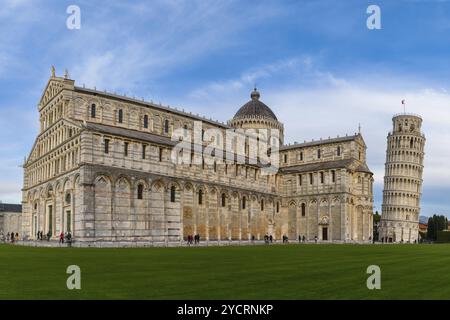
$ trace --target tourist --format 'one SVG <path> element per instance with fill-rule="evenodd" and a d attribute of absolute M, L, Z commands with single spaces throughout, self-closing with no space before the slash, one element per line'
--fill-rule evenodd
<path fill-rule="evenodd" d="M 298 237 L 298 242 L 301 243 L 301 240 L 302 238 L 300 234 Z"/>
<path fill-rule="evenodd" d="M 6 238 L 6 239 L 9 243 L 10 238 L 10 234 L 8 231 Z"/>
<path fill-rule="evenodd" d="M 70 232 L 68 232 L 67 235 L 67 242 L 69 247 L 71 247 L 72 241 L 72 237 Z"/>
<path fill-rule="evenodd" d="M 62 244 L 60 243 L 64 243 L 64 233 L 61 231 L 59 239 L 59 243 Z"/>
<path fill-rule="evenodd" d="M 19 235 L 17 232 L 15 235 L 15 240 L 18 241 L 19 239 Z"/>
<path fill-rule="evenodd" d="M 14 233 L 11 233 L 10 240 L 11 238 L 11 243 L 14 243 Z"/>
<path fill-rule="evenodd" d="M 306 240 L 305 235 L 304 234 L 302 239 L 304 243 Z"/>
<path fill-rule="evenodd" d="M 47 237 L 47 241 L 50 241 L 51 236 L 51 232 L 49 231 L 48 230 Z"/>
<path fill-rule="evenodd" d="M 271 234 L 269 237 L 270 243 L 274 242 L 273 241 L 273 237 Z"/>

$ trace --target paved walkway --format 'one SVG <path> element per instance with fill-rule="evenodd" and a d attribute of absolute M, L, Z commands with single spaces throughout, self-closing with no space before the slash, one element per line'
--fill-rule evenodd
<path fill-rule="evenodd" d="M 196 247 L 219 246 L 238 246 L 261 245 L 291 245 L 295 244 L 299 245 L 299 242 L 292 241 L 287 243 L 284 243 L 280 240 L 267 244 L 263 240 L 245 241 L 202 241 L 198 244 L 193 244 L 189 245 L 186 241 L 157 242 L 145 241 L 127 241 L 107 242 L 103 241 L 91 242 L 78 242 L 74 240 L 71 246 L 74 247 L 89 247 L 108 248 L 121 247 L 119 248 L 128 247 L 180 247 Z M 28 240 L 30 241 L 19 240 L 14 243 L 15 245 L 41 247 L 69 247 L 68 243 L 61 244 L 58 240 Z M 322 241 L 318 241 L 317 244 L 341 244 L 345 243 L 350 244 L 371 244 L 371 242 L 364 242 Z M 315 244 L 314 239 L 300 244 Z"/>

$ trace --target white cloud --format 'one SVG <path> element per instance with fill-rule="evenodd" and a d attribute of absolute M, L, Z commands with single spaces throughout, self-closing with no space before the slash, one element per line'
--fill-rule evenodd
<path fill-rule="evenodd" d="M 90 12 L 91 20 L 82 17 L 82 26 L 79 34 L 69 34 L 66 39 L 56 44 L 54 49 L 67 52 L 73 65 L 71 75 L 80 83 L 84 83 L 90 87 L 105 88 L 109 90 L 135 90 L 144 82 L 149 83 L 165 75 L 178 66 L 187 65 L 213 52 L 239 44 L 239 31 L 264 20 L 267 16 L 275 14 L 269 10 L 262 10 L 263 5 L 255 5 L 255 10 L 250 18 L 245 12 L 235 12 L 233 7 L 234 1 L 221 1 L 213 4 L 205 1 L 173 1 L 156 1 L 150 6 L 140 3 L 124 6 L 119 3 L 95 13 Z M 122 10 L 128 13 L 114 20 L 110 20 L 113 10 Z"/>

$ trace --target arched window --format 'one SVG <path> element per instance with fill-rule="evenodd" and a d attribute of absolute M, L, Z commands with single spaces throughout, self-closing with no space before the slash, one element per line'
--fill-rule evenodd
<path fill-rule="evenodd" d="M 221 197 L 221 203 L 222 207 L 225 207 L 226 205 L 226 196 L 224 192 Z"/>
<path fill-rule="evenodd" d="M 96 106 L 97 105 L 93 104 L 91 106 L 91 118 L 96 118 Z"/>
<path fill-rule="evenodd" d="M 265 210 L 264 209 L 264 199 L 261 199 L 261 211 Z"/>
<path fill-rule="evenodd" d="M 284 157 L 284 163 L 287 163 L 288 159 L 287 154 L 285 154 Z"/>
<path fill-rule="evenodd" d="M 120 109 L 118 111 L 118 121 L 119 123 L 123 123 L 123 111 L 124 110 Z"/>
<path fill-rule="evenodd" d="M 129 142 L 124 142 L 124 156 L 126 157 L 128 156 L 128 152 Z"/>
<path fill-rule="evenodd" d="M 280 208 L 279 203 L 278 201 L 276 204 L 276 212 L 278 213 Z"/>
<path fill-rule="evenodd" d="M 164 133 L 169 133 L 169 120 L 166 119 L 164 122 Z"/>
<path fill-rule="evenodd" d="M 104 142 L 104 153 L 108 154 L 109 152 L 109 144 L 110 140 L 109 139 L 105 139 Z"/>
<path fill-rule="evenodd" d="M 300 152 L 300 161 L 303 161 L 303 152 Z"/>
<path fill-rule="evenodd" d="M 172 186 L 170 192 L 170 200 L 171 202 L 175 202 L 176 192 L 176 187 L 174 186 Z"/>
<path fill-rule="evenodd" d="M 242 209 L 246 209 L 246 198 L 245 195 L 242 199 Z"/>
<path fill-rule="evenodd" d="M 137 199 L 142 200 L 143 198 L 143 192 L 144 188 L 143 184 L 139 184 L 137 190 Z"/>
<path fill-rule="evenodd" d="M 201 205 L 203 204 L 203 190 L 199 190 L 198 195 L 198 204 Z"/>
<path fill-rule="evenodd" d="M 340 156 L 341 154 L 341 148 L 339 145 L 337 148 L 337 156 Z"/>
<path fill-rule="evenodd" d="M 301 206 L 301 215 L 304 216 L 306 215 L 306 207 L 305 203 L 302 203 Z"/>
<path fill-rule="evenodd" d="M 71 194 L 69 193 L 67 193 L 65 197 L 65 200 L 66 204 L 70 204 L 71 202 Z"/>
<path fill-rule="evenodd" d="M 317 152 L 317 158 L 320 159 L 321 157 L 321 149 L 318 149 Z"/>
<path fill-rule="evenodd" d="M 410 148 L 413 148 L 414 143 L 413 138 L 411 138 L 410 143 Z"/>
<path fill-rule="evenodd" d="M 320 180 L 323 185 L 324 182 L 324 173 L 322 172 L 320 172 Z"/>
<path fill-rule="evenodd" d="M 142 146 L 142 159 L 146 159 L 146 146 L 144 143 Z"/>
<path fill-rule="evenodd" d="M 144 115 L 143 122 L 143 124 L 144 128 L 148 128 L 148 115 Z"/>

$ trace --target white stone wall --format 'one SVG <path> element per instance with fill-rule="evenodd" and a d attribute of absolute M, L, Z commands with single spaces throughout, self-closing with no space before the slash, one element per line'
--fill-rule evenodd
<path fill-rule="evenodd" d="M 4 212 L 0 213 L 0 232 L 1 232 L 6 236 L 7 233 L 9 233 L 13 232 L 14 234 L 18 233 L 20 238 L 21 236 L 22 238 L 22 215 L 21 213 L 13 212 Z"/>

